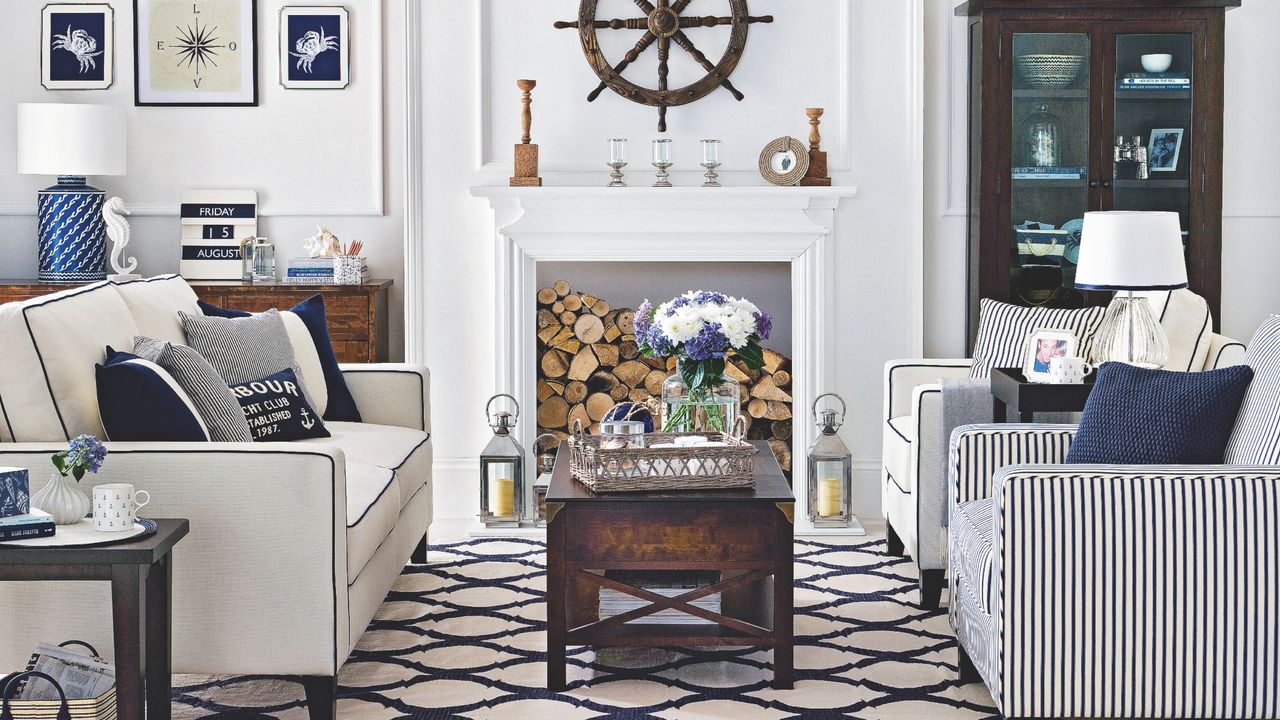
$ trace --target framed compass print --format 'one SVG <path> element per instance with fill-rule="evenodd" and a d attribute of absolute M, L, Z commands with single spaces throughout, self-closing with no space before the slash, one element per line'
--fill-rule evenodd
<path fill-rule="evenodd" d="M 48 90 L 93 90 L 110 88 L 114 78 L 114 28 L 113 9 L 108 4 L 68 4 L 46 4 L 42 10 L 41 55 L 41 83 Z"/>
<path fill-rule="evenodd" d="M 349 22 L 347 10 L 339 6 L 286 6 L 280 10 L 280 80 L 283 87 L 297 89 L 344 89 L 349 84 Z"/>
<path fill-rule="evenodd" d="M 256 0 L 134 0 L 135 44 L 135 104 L 141 106 L 253 106 L 258 105 Z"/>

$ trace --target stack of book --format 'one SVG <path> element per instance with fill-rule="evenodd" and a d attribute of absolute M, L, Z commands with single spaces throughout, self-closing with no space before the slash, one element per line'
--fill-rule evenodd
<path fill-rule="evenodd" d="M 675 597 L 720 581 L 719 573 L 715 571 L 654 572 L 636 571 L 608 571 L 605 576 L 665 597 Z M 648 601 L 611 588 L 602 587 L 599 592 L 599 616 L 601 620 L 651 605 Z M 641 624 L 716 624 L 709 620 L 690 615 L 674 608 L 668 608 L 641 617 L 630 622 Z M 721 599 L 718 593 L 693 600 L 690 605 L 717 614 L 721 613 Z"/>
<path fill-rule="evenodd" d="M 1117 84 L 1117 90 L 1191 90 L 1191 79 L 1188 73 L 1182 72 L 1173 72 L 1153 73 L 1140 72 L 1125 74 Z"/>
<path fill-rule="evenodd" d="M 1085 178 L 1087 170 L 1085 167 L 1067 166 L 1043 167 L 1033 166 L 1012 167 L 1012 178 L 1018 180 L 1073 180 Z"/>
<path fill-rule="evenodd" d="M 6 541 L 51 536 L 55 534 L 56 527 L 51 515 L 39 509 L 31 508 L 28 513 L 4 517 L 0 518 L 0 541 Z"/>
<path fill-rule="evenodd" d="M 319 285 L 332 284 L 334 280 L 334 259 L 330 257 L 301 257 L 288 259 L 284 281 L 290 284 L 314 284 Z M 362 276 L 364 280 L 369 280 L 369 273 L 366 259 L 361 258 Z"/>

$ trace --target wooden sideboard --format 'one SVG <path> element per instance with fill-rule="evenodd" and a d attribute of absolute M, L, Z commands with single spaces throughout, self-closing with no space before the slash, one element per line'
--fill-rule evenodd
<path fill-rule="evenodd" d="M 323 294 L 332 343 L 340 362 L 385 362 L 389 360 L 389 323 L 388 294 L 393 281 L 374 279 L 359 285 L 293 285 L 281 283 L 248 283 L 237 281 L 188 281 L 201 300 L 226 308 L 259 313 L 271 308 L 286 309 L 317 293 Z M 32 280 L 0 280 L 0 303 L 23 300 L 78 286 L 70 284 L 42 283 Z"/>

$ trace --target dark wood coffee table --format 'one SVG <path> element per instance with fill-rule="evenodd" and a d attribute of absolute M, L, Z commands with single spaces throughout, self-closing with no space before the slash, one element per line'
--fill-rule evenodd
<path fill-rule="evenodd" d="M 121 720 L 144 720 L 167 720 L 171 714 L 170 695 L 171 687 L 172 549 L 190 531 L 187 519 L 157 519 L 157 533 L 136 541 L 104 546 L 56 548 L 0 546 L 0 581 L 63 581 L 86 580 L 110 581 L 112 588 L 114 659 L 117 683 L 117 706 Z M 21 623 L 19 617 L 6 620 Z"/>
<path fill-rule="evenodd" d="M 763 442 L 756 442 L 756 488 L 751 490 L 595 494 L 571 478 L 567 445 L 560 448 L 546 500 L 548 519 L 547 584 L 548 648 L 548 689 L 566 689 L 566 646 L 771 646 L 774 650 L 774 688 L 787 689 L 793 686 L 793 531 L 795 498 L 772 453 Z M 719 580 L 672 598 L 623 582 L 615 576 L 624 571 L 690 576 L 714 574 Z M 643 607 L 601 620 L 599 594 L 604 587 L 649 602 Z M 648 624 L 630 622 L 670 607 L 710 623 Z M 719 613 L 689 603 L 716 593 L 722 595 Z"/>

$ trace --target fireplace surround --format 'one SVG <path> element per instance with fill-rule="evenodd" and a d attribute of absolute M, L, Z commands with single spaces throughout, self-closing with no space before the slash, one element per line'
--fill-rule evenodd
<path fill-rule="evenodd" d="M 536 299 L 538 262 L 672 262 L 708 264 L 707 288 L 715 287 L 714 262 L 786 262 L 790 268 L 794 426 L 792 453 L 799 460 L 816 433 L 809 407 L 814 396 L 834 388 L 831 358 L 835 211 L 841 201 L 856 196 L 856 187 L 787 188 L 753 187 L 707 189 L 692 187 L 662 188 L 547 187 L 539 188 L 476 187 L 471 194 L 488 200 L 495 215 L 495 391 L 512 393 L 527 409 L 536 407 Z M 805 465 L 797 460 L 793 480 L 798 506 L 804 506 Z M 797 534 L 849 534 L 853 531 L 814 529 L 803 515 L 796 517 Z M 530 448 L 535 432 L 531 423 L 519 429 L 519 442 Z"/>

